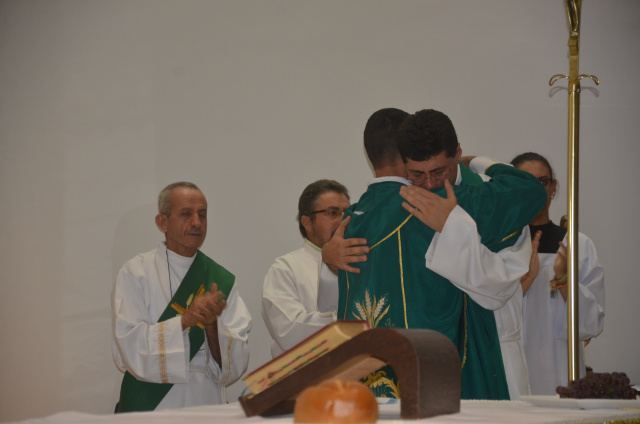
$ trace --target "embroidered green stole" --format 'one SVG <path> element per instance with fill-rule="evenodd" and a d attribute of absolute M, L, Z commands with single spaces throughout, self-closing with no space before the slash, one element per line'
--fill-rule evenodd
<path fill-rule="evenodd" d="M 195 297 L 202 294 L 210 289 L 213 283 L 217 284 L 218 290 L 223 292 L 227 298 L 234 284 L 235 276 L 200 251 L 198 251 L 195 259 L 169 304 L 159 318 L 158 323 L 182 314 L 186 311 Z M 155 409 L 172 387 L 172 383 L 156 383 L 140 381 L 127 371 L 122 382 L 119 402 L 117 412 L 149 411 Z M 190 360 L 194 357 L 204 342 L 205 338 L 204 326 L 198 325 L 190 328 L 189 332 L 190 348 Z"/>

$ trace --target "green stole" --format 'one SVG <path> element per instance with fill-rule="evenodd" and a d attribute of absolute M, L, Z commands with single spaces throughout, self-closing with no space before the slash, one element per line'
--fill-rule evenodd
<path fill-rule="evenodd" d="M 234 284 L 235 276 L 214 261 L 198 250 L 196 257 L 172 299 L 158 320 L 160 322 L 175 317 L 186 310 L 196 296 L 210 290 L 213 283 L 217 284 L 218 290 L 223 292 L 227 298 Z M 138 380 L 132 374 L 127 371 L 122 382 L 119 402 L 117 412 L 149 411 L 155 409 L 172 387 L 172 383 L 155 383 Z M 194 326 L 189 329 L 190 351 L 190 360 L 194 357 L 206 339 L 204 329 L 199 326 Z"/>
<path fill-rule="evenodd" d="M 473 399 L 493 399 L 506 400 L 510 399 L 504 366 L 494 312 L 483 308 L 465 294 L 464 298 L 465 306 L 464 317 L 466 328 L 465 335 L 467 339 L 465 343 L 464 360 L 469 361 L 469 366 L 462 366 L 462 382 L 476 382 L 472 390 L 468 385 L 463 385 L 462 398 Z M 466 166 L 460 166 L 462 180 L 460 186 L 477 186 L 483 184 L 483 180 L 479 175 L 472 172 Z M 503 239 L 487 246 L 491 251 L 496 252 L 514 244 L 519 239 L 512 234 L 505 234 Z M 486 382 L 489 384 L 476 384 L 480 381 Z M 478 231 L 482 234 L 482 227 L 478 227 Z M 494 228 L 494 232 L 499 231 Z"/>
<path fill-rule="evenodd" d="M 508 390 L 493 311 L 482 308 L 449 281 L 425 267 L 425 255 L 435 232 L 403 209 L 399 190 L 402 184 L 395 182 L 380 182 L 371 185 L 356 204 L 347 209 L 345 216 L 353 217 L 345 233 L 345 238 L 362 237 L 368 240 L 370 247 L 367 262 L 352 264 L 360 269 L 360 274 L 339 272 L 338 319 L 365 319 L 373 327 L 424 328 L 436 330 L 450 338 L 458 348 L 462 363 L 463 399 L 509 399 Z M 495 165 L 488 169 L 495 182 L 491 187 L 484 185 L 480 176 L 461 166 L 462 185 L 454 187 L 459 204 L 475 219 L 484 245 L 495 252 L 514 244 L 520 232 L 538 212 L 546 200 L 544 190 L 535 192 L 541 184 L 513 167 Z M 389 366 L 366 378 L 367 384 L 379 396 L 398 397 L 401 390 Z M 444 196 L 446 191 L 442 188 L 432 191 Z"/>

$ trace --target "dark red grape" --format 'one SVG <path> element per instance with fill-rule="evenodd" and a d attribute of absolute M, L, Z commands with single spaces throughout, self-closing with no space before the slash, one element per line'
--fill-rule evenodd
<path fill-rule="evenodd" d="M 557 394 L 562 398 L 594 398 L 617 399 L 636 399 L 639 392 L 630 385 L 630 380 L 625 373 L 614 372 L 612 373 L 601 373 L 587 372 L 587 375 L 579 380 L 571 381 L 568 387 L 558 386 L 556 390 Z"/>

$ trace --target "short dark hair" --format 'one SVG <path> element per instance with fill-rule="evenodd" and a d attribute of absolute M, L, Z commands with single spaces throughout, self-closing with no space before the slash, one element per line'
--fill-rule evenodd
<path fill-rule="evenodd" d="M 548 160 L 543 156 L 537 153 L 533 152 L 527 152 L 518 155 L 512 159 L 510 163 L 514 166 L 517 167 L 525 162 L 534 161 L 540 162 L 547 167 L 550 173 L 550 177 L 552 181 L 555 180 L 554 172 Z"/>
<path fill-rule="evenodd" d="M 174 189 L 180 187 L 193 189 L 201 191 L 196 185 L 190 182 L 176 182 L 168 185 L 159 193 L 158 200 L 158 212 L 163 215 L 170 216 L 172 206 L 169 199 L 171 194 Z"/>
<path fill-rule="evenodd" d="M 397 146 L 397 135 L 399 127 L 409 114 L 407 112 L 394 108 L 385 108 L 377 111 L 371 115 L 366 124 L 364 131 L 364 144 L 367 155 L 374 169 L 379 169 L 389 165 L 393 165 L 400 157 Z"/>
<path fill-rule="evenodd" d="M 307 238 L 307 233 L 301 221 L 301 216 L 309 216 L 313 221 L 316 217 L 311 213 L 315 210 L 315 206 L 319 197 L 326 192 L 334 192 L 345 195 L 349 200 L 349 196 L 347 188 L 339 182 L 332 180 L 322 179 L 308 185 L 303 191 L 299 199 L 297 220 L 299 225 L 300 232 L 303 238 Z"/>
<path fill-rule="evenodd" d="M 408 158 L 415 161 L 424 161 L 445 151 L 447 157 L 454 157 L 457 151 L 458 145 L 458 141 L 454 126 L 448 116 L 441 112 L 431 109 L 426 109 L 409 116 L 405 119 L 399 130 L 397 139 L 399 152 L 405 164 Z"/>

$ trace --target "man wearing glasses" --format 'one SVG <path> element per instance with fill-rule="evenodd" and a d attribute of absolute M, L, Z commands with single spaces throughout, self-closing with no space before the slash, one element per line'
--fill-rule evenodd
<path fill-rule="evenodd" d="M 332 312 L 322 313 L 317 309 L 318 281 L 321 261 L 321 248 L 332 236 L 342 219 L 345 210 L 350 204 L 347 188 L 334 180 L 319 180 L 307 186 L 299 198 L 297 219 L 300 232 L 305 241 L 301 248 L 278 258 L 266 274 L 263 285 L 262 312 L 263 318 L 273 340 L 271 351 L 273 358 L 281 354 L 334 320 Z"/>
<path fill-rule="evenodd" d="M 463 279 L 467 290 L 425 266 L 425 251 L 427 257 L 449 214 L 457 203 L 467 212 L 471 225 L 459 231 L 465 239 L 457 241 L 459 251 L 450 253 L 449 261 L 458 262 L 461 270 L 474 269 L 469 262 L 484 262 L 484 258 L 463 257 L 467 243 L 477 243 L 471 236 L 482 234 L 482 243 L 494 253 L 513 245 L 528 221 L 544 205 L 544 191 L 539 182 L 508 166 L 478 159 L 472 162 L 475 172 L 487 172 L 493 179 L 493 183 L 483 184 L 482 178 L 459 163 L 461 152 L 453 126 L 447 116 L 434 110 L 422 111 L 410 116 L 401 111 L 394 112 L 395 122 L 384 109 L 372 115 L 365 129 L 365 147 L 378 177 L 385 177 L 378 172 L 395 164 L 395 169 L 384 178 L 376 178 L 367 191 L 347 212 L 345 238 L 355 238 L 352 243 L 369 245 L 358 253 L 368 253 L 368 262 L 363 265 L 364 255 L 354 262 L 348 273 L 340 272 L 340 292 L 337 311 L 337 319 L 351 319 L 355 316 L 371 317 L 372 327 L 427 328 L 437 330 L 449 337 L 459 349 L 462 368 L 462 397 L 469 399 L 509 399 L 493 312 L 475 302 L 475 296 L 484 297 L 497 308 L 513 293 L 494 293 L 494 300 L 484 292 L 495 290 L 491 287 L 471 286 L 469 279 Z M 449 202 L 450 207 L 442 216 L 441 225 L 423 226 L 421 210 L 403 202 L 397 193 L 409 189 L 401 179 L 402 174 L 432 190 L 439 196 L 427 200 Z M 398 393 L 394 377 L 388 369 L 381 380 L 393 382 L 380 395 L 393 395 Z M 446 181 L 447 199 L 442 198 Z"/>
<path fill-rule="evenodd" d="M 482 243 L 488 246 L 487 234 L 502 231 L 487 219 L 484 228 L 477 228 L 473 219 L 467 214 L 462 221 L 459 214 L 453 214 L 446 224 L 448 228 L 447 240 L 439 238 L 448 217 L 444 213 L 434 218 L 424 211 L 429 210 L 429 202 L 438 201 L 449 206 L 443 210 L 448 213 L 457 203 L 453 190 L 447 189 L 447 200 L 427 191 L 441 187 L 478 185 L 490 179 L 485 175 L 478 175 L 468 172 L 472 157 L 463 158 L 460 165 L 461 151 L 453 127 L 447 117 L 439 112 L 431 110 L 419 112 L 411 118 L 399 136 L 399 150 L 406 164 L 407 173 L 413 182 L 413 187 L 401 188 L 401 195 L 412 205 L 404 204 L 405 209 L 437 231 L 433 241 L 439 246 L 426 255 L 426 267 L 453 282 L 481 307 L 493 310 L 511 399 L 518 400 L 520 396 L 530 394 L 529 380 L 521 332 L 523 293 L 519 278 L 503 278 L 495 270 L 500 268 L 487 261 L 492 255 L 483 247 L 476 253 L 473 249 Z M 520 248 L 506 249 L 492 259 L 499 261 L 504 258 L 505 267 L 514 267 L 520 259 L 513 255 Z M 459 258 L 472 258 L 478 254 L 482 255 L 476 262 L 482 266 L 474 268 L 461 266 Z M 530 236 L 526 226 L 516 244 L 526 243 Z M 503 295 L 512 292 L 502 307 L 496 307 Z M 467 289 L 484 286 L 488 289 L 481 292 Z M 541 185 L 547 188 L 548 181 L 540 180 Z M 498 219 L 503 211 L 494 211 Z M 481 241 L 478 232 L 484 235 Z"/>

